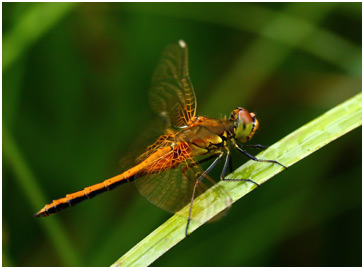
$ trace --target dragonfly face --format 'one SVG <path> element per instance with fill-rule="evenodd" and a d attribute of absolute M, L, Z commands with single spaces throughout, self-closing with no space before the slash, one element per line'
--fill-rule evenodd
<path fill-rule="evenodd" d="M 248 141 L 252 138 L 259 126 L 259 123 L 254 113 L 249 113 L 246 109 L 239 107 L 237 109 L 233 110 L 229 120 L 233 122 L 235 137 L 240 143 L 244 143 Z"/>

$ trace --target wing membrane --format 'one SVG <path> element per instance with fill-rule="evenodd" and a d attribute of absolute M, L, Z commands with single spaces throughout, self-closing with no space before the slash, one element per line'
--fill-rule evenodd
<path fill-rule="evenodd" d="M 151 174 L 138 178 L 135 182 L 137 188 L 141 195 L 145 197 L 148 201 L 161 208 L 169 212 L 174 213 L 178 211 L 190 202 L 192 195 L 192 191 L 194 186 L 194 182 L 185 176 L 182 172 L 183 166 L 181 165 L 178 167 L 173 169 L 169 169 L 159 174 Z M 203 187 L 198 189 L 198 195 L 204 191 Z M 191 170 L 187 173 L 193 173 Z"/>
<path fill-rule="evenodd" d="M 192 160 L 187 159 L 182 161 L 180 165 L 174 168 L 164 170 L 159 173 L 144 173 L 143 171 L 136 176 L 135 184 L 141 195 L 145 197 L 148 201 L 161 208 L 172 213 L 175 213 L 179 211 L 188 204 L 190 203 L 192 197 L 193 189 L 197 179 L 203 172 L 200 166 Z M 205 181 L 199 183 L 196 190 L 195 197 L 196 198 L 203 193 L 213 185 L 212 189 L 213 193 L 209 200 L 201 200 L 198 204 L 194 203 L 192 210 L 192 219 L 198 220 L 207 214 L 211 214 L 211 206 L 213 203 L 211 199 L 221 199 L 224 204 L 230 207 L 231 199 L 225 190 L 214 182 L 211 178 L 207 177 Z M 188 211 L 178 212 L 185 217 L 188 218 Z M 200 212 L 204 212 L 201 216 Z M 154 165 L 159 166 L 159 164 Z"/>
<path fill-rule="evenodd" d="M 158 64 L 152 78 L 152 83 L 149 95 L 152 109 L 160 116 L 166 119 L 169 124 L 174 127 L 178 127 L 187 126 L 190 119 L 194 117 L 196 113 L 196 97 L 189 77 L 188 66 L 188 55 L 187 46 L 184 41 L 180 40 L 178 44 L 171 44 L 164 49 Z"/>

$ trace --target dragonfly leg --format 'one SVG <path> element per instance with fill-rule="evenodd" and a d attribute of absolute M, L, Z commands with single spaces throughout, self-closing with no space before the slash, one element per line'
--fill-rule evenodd
<path fill-rule="evenodd" d="M 245 147 L 258 148 L 263 149 L 268 148 L 268 146 L 264 146 L 260 144 L 257 144 L 253 145 L 240 145 L 241 147 Z"/>
<path fill-rule="evenodd" d="M 217 158 L 214 161 L 199 177 L 196 181 L 194 186 L 192 195 L 190 205 L 189 213 L 187 222 L 185 234 L 187 238 L 189 236 L 188 231 L 189 225 L 191 220 L 191 216 L 193 204 L 195 196 L 196 189 L 198 185 L 202 180 L 216 165 L 221 159 L 223 157 L 224 153 L 225 152 L 221 152 Z M 207 160 L 212 158 L 212 156 L 202 160 L 203 161 L 207 161 Z M 199 163 L 202 161 L 198 162 Z M 214 154 L 213 156 L 215 156 Z"/>
<path fill-rule="evenodd" d="M 230 173 L 234 172 L 233 171 L 233 165 L 231 156 L 229 156 L 229 162 L 228 160 Z M 230 155 L 230 152 L 228 152 L 228 155 Z"/>
<path fill-rule="evenodd" d="M 287 167 L 277 161 L 273 160 L 266 160 L 258 159 L 253 155 L 249 153 L 245 150 L 240 148 L 236 143 L 235 146 L 238 150 L 239 151 L 249 158 L 253 160 L 254 161 L 261 162 L 265 162 L 274 163 L 279 165 L 285 168 L 286 170 L 287 168 Z"/>
<path fill-rule="evenodd" d="M 206 158 L 199 161 L 195 162 L 189 167 L 186 166 L 182 168 L 182 172 L 186 178 L 189 178 L 187 174 L 185 174 L 186 170 L 190 168 L 190 167 L 194 167 L 198 165 L 208 161 L 214 158 L 218 155 L 220 154 L 215 154 L 213 155 L 212 155 Z"/>
<path fill-rule="evenodd" d="M 232 153 L 228 152 L 227 153 L 224 166 L 220 176 L 220 179 L 224 181 L 241 181 L 250 182 L 260 187 L 261 185 L 257 183 L 250 179 L 231 179 L 225 178 L 226 169 L 228 164 L 229 163 L 230 163 L 231 158 L 231 154 Z"/>

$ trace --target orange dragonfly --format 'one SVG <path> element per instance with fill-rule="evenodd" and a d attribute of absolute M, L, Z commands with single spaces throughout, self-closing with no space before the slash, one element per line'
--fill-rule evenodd
<path fill-rule="evenodd" d="M 58 199 L 47 205 L 34 215 L 38 217 L 45 217 L 77 204 L 104 192 L 109 191 L 127 182 L 135 181 L 137 188 L 141 194 L 158 207 L 171 212 L 177 212 L 190 202 L 189 213 L 185 232 L 187 237 L 192 213 L 194 198 L 206 190 L 206 185 L 201 181 L 205 178 L 209 179 L 208 174 L 225 155 L 225 162 L 220 176 L 220 180 L 237 181 L 248 181 L 258 186 L 261 186 L 250 179 L 230 179 L 224 178 L 228 164 L 231 168 L 230 148 L 235 148 L 253 161 L 274 163 L 286 167 L 275 160 L 261 160 L 247 152 L 243 147 L 265 148 L 260 145 L 241 145 L 251 139 L 258 128 L 259 123 L 254 113 L 249 113 L 246 109 L 239 107 L 233 110 L 229 118 L 219 119 L 213 119 L 196 115 L 196 97 L 189 77 L 187 44 L 181 40 L 177 43 L 171 44 L 163 52 L 161 58 L 153 75 L 150 93 L 150 102 L 153 110 L 165 120 L 167 126 L 163 135 L 158 138 L 156 142 L 147 148 L 145 152 L 136 159 L 136 165 L 121 174 Z M 216 158 L 204 172 L 199 165 L 212 159 Z M 226 195 L 222 190 L 218 196 Z"/>

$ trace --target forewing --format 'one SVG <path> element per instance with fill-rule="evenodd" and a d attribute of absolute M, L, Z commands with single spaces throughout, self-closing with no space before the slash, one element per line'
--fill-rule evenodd
<path fill-rule="evenodd" d="M 122 171 L 125 171 L 133 167 L 138 164 L 150 155 L 155 152 L 158 148 L 162 147 L 167 143 L 161 143 L 164 141 L 166 142 L 166 139 L 167 135 L 164 135 L 165 131 L 165 124 L 160 118 L 156 118 L 148 122 L 143 123 L 143 131 L 138 133 L 137 135 L 126 149 L 126 152 L 119 162 Z"/>
<path fill-rule="evenodd" d="M 149 94 L 151 107 L 158 115 L 166 119 L 169 124 L 173 127 L 178 127 L 187 126 L 190 119 L 194 117 L 196 113 L 196 97 L 189 77 L 188 66 L 188 53 L 187 46 L 184 41 L 180 40 L 177 44 L 171 44 L 164 49 L 158 64 L 152 78 L 151 88 Z"/>

